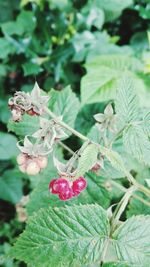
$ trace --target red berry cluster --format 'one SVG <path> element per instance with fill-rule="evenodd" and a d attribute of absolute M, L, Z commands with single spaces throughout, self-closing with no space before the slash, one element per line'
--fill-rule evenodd
<path fill-rule="evenodd" d="M 54 179 L 50 182 L 49 187 L 50 192 L 53 194 L 57 194 L 59 195 L 59 199 L 65 201 L 70 199 L 78 195 L 86 188 L 87 184 L 87 182 L 84 177 L 79 177 L 79 178 L 72 182 L 69 182 L 67 179 L 63 178 Z"/>

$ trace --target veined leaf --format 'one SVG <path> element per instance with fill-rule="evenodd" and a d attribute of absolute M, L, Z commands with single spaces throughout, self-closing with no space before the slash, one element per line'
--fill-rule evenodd
<path fill-rule="evenodd" d="M 79 159 L 77 169 L 76 177 L 82 176 L 83 175 L 91 169 L 96 162 L 97 161 L 98 149 L 96 145 L 94 144 L 89 144 L 83 151 L 81 154 L 81 158 L 80 156 Z"/>
<path fill-rule="evenodd" d="M 123 131 L 123 142 L 126 149 L 128 153 L 129 153 L 140 161 L 148 165 L 150 164 L 150 142 L 147 136 L 144 131 L 140 125 L 132 125 Z"/>
<path fill-rule="evenodd" d="M 122 127 L 126 125 L 126 124 L 139 119 L 139 112 L 138 99 L 136 95 L 136 93 L 133 80 L 132 80 L 131 76 L 126 74 L 123 78 L 121 78 L 119 84 L 118 82 L 118 87 L 116 100 L 115 104 L 117 116 L 118 116 L 119 124 L 121 124 Z"/>
<path fill-rule="evenodd" d="M 77 114 L 79 110 L 79 101 L 75 94 L 76 93 L 73 93 L 70 87 L 71 86 L 68 86 L 59 93 L 57 94 L 57 98 L 55 102 L 53 107 L 53 111 L 54 113 L 63 117 L 63 121 L 69 125 L 73 127 Z"/>
<path fill-rule="evenodd" d="M 31 264 L 40 267 L 58 266 L 70 267 L 68 266 L 76 267 L 80 267 L 84 264 L 90 264 L 100 260 L 103 250 L 105 242 L 109 234 L 109 224 L 106 213 L 99 205 L 81 205 L 79 206 L 61 208 L 51 208 L 43 209 L 36 213 L 29 221 L 26 229 L 10 252 L 12 256 L 20 260 L 24 260 L 27 264 Z"/>
<path fill-rule="evenodd" d="M 134 71 L 135 72 L 141 70 L 141 64 L 138 60 L 134 58 L 129 56 L 119 55 L 103 55 L 105 56 L 100 56 L 95 58 L 90 62 L 86 64 L 87 74 L 82 78 L 81 85 L 81 99 L 83 104 L 86 103 L 93 103 L 103 101 L 107 101 L 116 97 L 116 90 L 118 81 L 119 81 L 123 74 L 123 72 L 128 70 L 132 75 Z M 134 76 L 135 80 L 138 82 L 142 80 L 135 76 Z M 143 91 L 143 87 L 142 89 L 139 89 L 139 91 Z M 144 90 L 145 92 L 145 87 Z"/>
<path fill-rule="evenodd" d="M 143 120 L 143 128 L 146 134 L 150 137 L 150 112 L 148 113 L 147 113 Z"/>
<path fill-rule="evenodd" d="M 126 262 L 111 262 L 103 264 L 103 266 L 101 267 L 140 267 L 140 266 L 127 264 Z"/>
<path fill-rule="evenodd" d="M 88 73 L 82 78 L 81 85 L 81 99 L 83 104 L 86 103 L 91 103 L 101 101 L 99 100 L 103 101 L 104 100 L 100 99 L 102 97 L 99 97 L 95 99 L 94 95 L 98 93 L 96 92 L 100 92 L 101 93 L 102 88 L 103 90 L 103 86 L 105 86 L 112 81 L 112 80 L 117 78 L 117 74 L 116 71 L 108 67 L 102 66 L 100 64 L 99 68 L 97 65 L 92 65 L 90 69 L 88 66 Z M 94 96 L 94 100 L 93 98 Z"/>
<path fill-rule="evenodd" d="M 39 128 L 39 118 L 36 116 L 32 117 L 34 116 L 30 116 L 26 114 L 23 116 L 23 120 L 20 122 L 14 122 L 10 120 L 8 124 L 8 130 L 14 132 L 18 135 L 23 136 L 32 134 L 38 130 Z"/>
<path fill-rule="evenodd" d="M 113 167 L 124 175 L 126 176 L 127 172 L 123 161 L 121 157 L 118 153 L 118 152 L 108 149 L 104 147 L 100 147 L 100 151 L 105 157 L 106 155 L 106 157 Z"/>
<path fill-rule="evenodd" d="M 125 261 L 133 266 L 135 265 L 137 266 L 146 267 L 150 266 L 150 226 L 150 216 L 138 216 L 134 217 L 133 215 L 133 217 L 129 219 L 117 229 L 113 235 L 113 240 L 114 238 L 113 244 L 115 247 L 117 255 L 119 260 Z"/>

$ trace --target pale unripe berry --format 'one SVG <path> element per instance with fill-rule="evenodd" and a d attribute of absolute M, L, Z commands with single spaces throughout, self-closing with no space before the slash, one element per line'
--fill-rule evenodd
<path fill-rule="evenodd" d="M 25 173 L 26 171 L 26 164 L 21 164 L 23 165 L 19 165 L 19 168 L 22 173 Z"/>
<path fill-rule="evenodd" d="M 37 162 L 33 161 L 31 162 L 28 164 L 27 163 L 26 173 L 29 175 L 36 175 L 40 172 L 40 168 Z"/>
<path fill-rule="evenodd" d="M 17 157 L 17 163 L 20 165 L 25 164 L 27 159 L 27 155 L 23 154 L 19 154 Z"/>
<path fill-rule="evenodd" d="M 40 168 L 42 169 L 47 167 L 48 161 L 47 157 L 42 156 L 44 157 L 41 156 L 37 158 L 39 159 L 37 161 Z"/>

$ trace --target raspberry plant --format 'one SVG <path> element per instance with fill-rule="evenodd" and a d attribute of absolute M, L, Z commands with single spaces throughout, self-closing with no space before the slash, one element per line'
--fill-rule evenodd
<path fill-rule="evenodd" d="M 69 87 L 57 94 L 53 89 L 47 96 L 36 83 L 31 93 L 18 92 L 8 101 L 12 114 L 12 119 L 9 123 L 9 129 L 19 135 L 25 135 L 24 140 L 20 140 L 17 144 L 20 151 L 17 160 L 20 171 L 29 174 L 34 181 L 38 180 L 27 205 L 28 219 L 26 229 L 16 242 L 9 253 L 10 256 L 25 262 L 28 266 L 57 267 L 61 266 L 82 267 L 98 266 L 109 267 L 150 267 L 150 216 L 146 215 L 150 210 L 150 197 L 149 180 L 150 144 L 149 140 L 150 132 L 148 111 L 140 106 L 135 85 L 131 75 L 127 72 L 121 78 L 117 86 L 116 97 L 106 105 L 103 113 L 94 114 L 95 124 L 86 137 L 74 128 L 74 124 L 79 108 L 79 101 Z M 71 134 L 80 139 L 80 147 L 76 152 L 64 142 Z M 120 200 L 111 206 L 112 191 L 112 187 L 120 190 Z M 143 166 L 143 177 L 137 177 L 138 166 Z M 67 151 L 69 155 L 68 161 L 62 157 L 62 149 Z M 137 215 L 139 210 L 133 211 L 137 204 L 141 207 L 139 214 L 143 212 L 143 215 Z M 128 219 L 124 221 L 124 215 L 127 208 Z M 121 178 L 124 182 L 124 187 L 120 182 Z M 137 216 L 131 216 L 133 212 Z"/>

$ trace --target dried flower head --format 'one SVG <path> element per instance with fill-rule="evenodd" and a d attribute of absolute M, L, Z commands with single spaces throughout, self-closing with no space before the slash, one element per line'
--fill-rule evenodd
<path fill-rule="evenodd" d="M 43 156 L 49 154 L 52 150 L 52 148 L 48 148 L 41 142 L 42 143 L 36 142 L 36 138 L 34 143 L 33 143 L 30 141 L 28 136 L 26 136 L 24 140 L 24 141 L 23 145 L 20 145 L 20 140 L 17 144 L 18 147 L 21 152 L 29 155 L 34 157 Z"/>
<path fill-rule="evenodd" d="M 102 132 L 107 129 L 108 130 L 111 132 L 115 132 L 116 130 L 116 116 L 113 111 L 112 105 L 110 104 L 108 104 L 105 109 L 104 112 L 104 114 L 102 113 L 95 114 L 94 116 L 95 120 L 99 123 L 96 124 L 99 130 Z"/>
<path fill-rule="evenodd" d="M 53 147 L 53 145 L 56 141 L 67 137 L 67 135 L 59 124 L 57 124 L 54 120 L 50 120 L 50 121 L 44 118 L 40 118 L 40 129 L 32 135 L 34 136 L 32 137 L 38 138 L 43 140 L 44 144 L 45 147 L 46 145 L 49 149 Z M 60 120 L 62 119 L 61 117 Z"/>
<path fill-rule="evenodd" d="M 43 95 L 42 96 L 41 91 L 36 81 L 35 84 L 30 96 L 31 97 L 32 109 L 34 112 L 40 115 L 43 113 L 44 109 L 48 102 L 50 98 L 49 96 Z"/>

